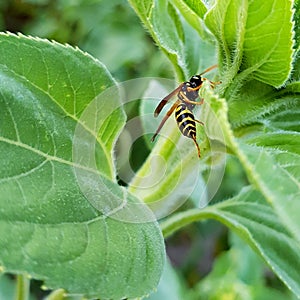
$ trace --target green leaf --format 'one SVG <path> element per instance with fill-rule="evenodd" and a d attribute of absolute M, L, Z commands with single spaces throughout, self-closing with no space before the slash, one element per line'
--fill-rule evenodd
<path fill-rule="evenodd" d="M 288 85 L 283 89 L 278 90 L 257 81 L 253 81 L 248 82 L 251 89 L 246 86 L 243 86 L 240 91 L 240 96 L 243 100 L 241 102 L 241 98 L 231 99 L 228 104 L 229 108 L 229 119 L 233 128 L 239 136 L 250 131 L 252 126 L 254 125 L 258 127 L 265 123 L 264 119 L 269 119 L 271 123 L 267 126 L 278 127 L 275 123 L 280 113 L 287 112 L 290 118 L 294 119 L 294 123 L 297 115 L 291 116 L 296 113 L 292 111 L 299 105 L 300 84 L 296 82 Z M 282 126 L 284 122 L 286 126 L 290 123 L 286 120 L 280 125 Z"/>
<path fill-rule="evenodd" d="M 198 1 L 190 0 L 186 1 L 178 0 L 172 0 L 172 2 L 179 10 L 182 15 L 191 26 L 197 31 L 200 36 L 203 36 L 204 32 L 204 27 L 201 21 L 207 11 L 207 9 L 205 5 L 204 5 L 202 1 Z"/>
<path fill-rule="evenodd" d="M 294 162 L 299 160 L 299 155 L 292 155 L 285 151 L 280 151 L 275 155 L 265 150 L 254 147 L 249 147 L 240 145 L 243 153 L 247 155 L 252 167 L 252 176 L 258 176 L 257 183 L 266 198 L 274 207 L 281 220 L 292 233 L 296 240 L 300 241 L 300 222 L 297 212 L 300 208 L 299 195 L 300 197 L 299 186 L 299 165 Z M 299 141 L 299 134 L 294 134 L 294 137 L 283 136 L 287 139 L 283 143 L 288 142 L 287 138 Z M 264 139 L 264 143 L 268 143 L 274 137 L 269 137 L 265 134 Z M 279 137 L 275 137 L 275 145 L 277 142 Z M 299 150 L 299 143 L 295 145 Z"/>
<path fill-rule="evenodd" d="M 201 1 L 174 1 L 174 6 L 179 9 L 181 13 L 184 12 L 187 22 L 193 26 L 197 31 L 187 25 L 185 21 L 179 16 L 176 9 L 166 0 L 161 1 L 153 0 L 142 1 L 136 0 L 129 0 L 130 3 L 156 43 L 162 50 L 170 60 L 175 70 L 177 77 L 180 81 L 184 81 L 186 77 L 191 76 L 203 68 L 203 64 L 207 61 L 198 54 L 203 51 L 202 46 L 203 42 L 199 37 L 198 32 L 205 32 L 200 21 L 206 9 Z M 210 44 L 210 53 L 214 53 L 214 46 Z"/>
<path fill-rule="evenodd" d="M 248 161 L 251 166 L 251 177 L 255 179 L 256 184 L 264 194 L 266 198 L 274 207 L 283 222 L 291 231 L 297 240 L 300 241 L 300 224 L 299 219 L 296 213 L 300 206 L 299 198 L 300 192 L 300 167 L 298 162 L 300 158 L 299 145 L 300 129 L 299 123 L 300 107 L 298 99 L 300 92 L 300 85 L 297 83 L 288 86 L 282 91 L 276 94 L 273 100 L 260 107 L 265 111 L 273 110 L 271 114 L 266 118 L 257 114 L 255 122 L 251 131 L 251 125 L 246 133 L 240 128 L 238 132 L 243 135 L 243 141 L 252 147 L 240 144 L 240 151 L 246 155 Z M 257 123 L 262 124 L 257 127 Z"/>
<path fill-rule="evenodd" d="M 269 266 L 277 275 L 296 295 L 300 295 L 300 275 L 298 271 L 300 267 L 300 245 L 286 228 L 272 208 L 265 200 L 263 195 L 259 192 L 250 187 L 243 189 L 239 195 L 233 198 L 212 206 L 209 206 L 201 210 L 197 209 L 186 211 L 175 215 L 171 217 L 161 225 L 165 236 L 169 235 L 177 229 L 194 221 L 212 218 L 217 220 L 223 223 L 234 231 L 262 257 Z"/>
<path fill-rule="evenodd" d="M 295 9 L 294 16 L 294 21 L 295 23 L 294 27 L 295 33 L 295 49 L 299 49 L 300 43 L 300 29 L 299 25 L 300 19 L 300 4 L 299 0 L 294 0 L 294 11 Z"/>
<path fill-rule="evenodd" d="M 150 33 L 154 40 L 165 53 L 171 61 L 180 77 L 186 72 L 183 49 L 183 40 L 181 23 L 178 20 L 178 16 L 173 7 L 169 4 L 167 0 L 160 1 L 150 0 L 145 1 L 133 0 L 129 0 L 130 3 Z"/>
<path fill-rule="evenodd" d="M 292 10 L 292 1 L 283 1 L 279 0 L 262 2 L 258 0 L 249 1 L 229 0 L 218 0 L 213 8 L 206 15 L 206 24 L 218 41 L 220 65 L 224 75 L 222 79 L 225 89 L 229 86 L 234 79 L 233 85 L 240 85 L 247 77 L 277 87 L 283 85 L 288 78 L 291 70 L 292 57 L 293 53 Z"/>
<path fill-rule="evenodd" d="M 118 135 L 125 122 L 125 118 L 114 82 L 104 66 L 80 50 L 44 40 L 9 34 L 0 34 L 0 104 L 2 113 L 0 119 L 0 192 L 1 196 L 0 207 L 0 260 L 6 272 L 30 274 L 33 278 L 44 280 L 45 286 L 52 289 L 63 288 L 69 293 L 83 294 L 87 297 L 111 298 L 140 297 L 150 293 L 157 285 L 163 268 L 164 258 L 164 245 L 158 224 L 147 218 L 149 211 L 141 202 L 116 183 L 112 149 Z"/>

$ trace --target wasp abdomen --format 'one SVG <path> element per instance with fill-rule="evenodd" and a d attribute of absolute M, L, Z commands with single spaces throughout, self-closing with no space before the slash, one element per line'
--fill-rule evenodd
<path fill-rule="evenodd" d="M 175 111 L 175 117 L 178 124 L 178 126 L 183 135 L 190 138 L 194 139 L 196 136 L 196 126 L 194 116 L 190 110 L 189 110 L 185 104 L 181 103 L 177 107 Z"/>

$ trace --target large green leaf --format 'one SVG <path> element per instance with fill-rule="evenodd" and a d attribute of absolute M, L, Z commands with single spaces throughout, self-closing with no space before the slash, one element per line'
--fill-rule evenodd
<path fill-rule="evenodd" d="M 0 34 L 0 104 L 1 108 L 0 127 L 0 196 L 0 260 L 6 272 L 30 274 L 34 278 L 44 280 L 47 288 L 64 288 L 69 293 L 83 294 L 88 297 L 95 297 L 119 299 L 125 297 L 140 297 L 152 291 L 158 283 L 163 268 L 164 256 L 164 247 L 160 230 L 156 222 L 142 223 L 150 212 L 139 201 L 116 183 L 112 148 L 120 130 L 124 126 L 125 120 L 117 92 L 101 93 L 109 87 L 114 87 L 115 83 L 103 65 L 78 49 L 43 40 L 8 34 Z M 130 204 L 138 208 L 131 213 Z M 88 115 L 92 107 L 94 114 Z"/>
<path fill-rule="evenodd" d="M 217 0 L 215 6 L 210 10 L 206 16 L 206 24 L 218 40 L 220 61 L 224 76 L 222 80 L 226 88 L 234 82 L 233 86 L 238 85 L 249 76 L 253 79 L 275 86 L 280 86 L 288 79 L 291 68 L 291 63 L 293 51 L 292 12 L 292 0 L 284 1 L 279 0 L 262 2 L 258 0 L 246 1 L 248 0 Z"/>

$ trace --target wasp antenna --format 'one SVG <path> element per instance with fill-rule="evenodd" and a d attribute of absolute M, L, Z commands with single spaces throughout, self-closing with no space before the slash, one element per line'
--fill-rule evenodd
<path fill-rule="evenodd" d="M 218 67 L 217 63 L 216 65 L 214 65 L 208 68 L 198 75 L 200 75 L 200 76 Z"/>

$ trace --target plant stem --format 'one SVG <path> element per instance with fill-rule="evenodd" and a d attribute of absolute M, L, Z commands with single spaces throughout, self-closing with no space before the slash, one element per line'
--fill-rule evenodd
<path fill-rule="evenodd" d="M 30 285 L 30 281 L 29 277 L 25 274 L 20 274 L 18 275 L 17 276 L 17 282 L 16 291 L 15 300 L 27 300 L 29 299 Z"/>
<path fill-rule="evenodd" d="M 219 215 L 215 210 L 208 207 L 204 209 L 190 209 L 190 210 L 178 213 L 170 217 L 165 221 L 160 224 L 160 226 L 162 230 L 164 238 L 168 237 L 169 236 L 178 230 L 189 224 L 193 222 L 198 221 L 209 219 L 214 219 L 223 223 L 225 223 Z"/>

